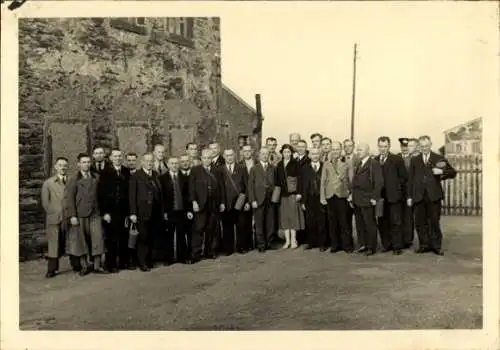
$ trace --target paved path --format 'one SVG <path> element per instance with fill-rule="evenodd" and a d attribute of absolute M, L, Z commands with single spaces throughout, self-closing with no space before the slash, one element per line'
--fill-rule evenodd
<path fill-rule="evenodd" d="M 117 275 L 92 275 L 82 278 L 68 272 L 50 280 L 44 279 L 45 261 L 22 262 L 20 269 L 20 325 L 22 330 L 40 329 L 49 330 L 317 330 L 379 329 L 482 328 L 482 293 L 481 218 L 443 217 L 445 256 L 419 255 L 410 252 L 403 255 L 379 254 L 372 257 L 303 250 L 273 251 L 262 254 L 255 252 L 207 261 L 192 266 L 178 265 L 158 268 L 148 273 L 125 271 Z"/>

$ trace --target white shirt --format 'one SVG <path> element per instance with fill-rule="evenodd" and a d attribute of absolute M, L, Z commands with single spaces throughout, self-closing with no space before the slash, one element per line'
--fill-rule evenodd
<path fill-rule="evenodd" d="M 268 164 L 267 162 L 261 162 L 261 164 L 265 170 L 266 168 L 267 170 Z"/>
<path fill-rule="evenodd" d="M 190 172 L 190 170 L 181 170 L 182 172 L 185 176 L 189 176 Z"/>
<path fill-rule="evenodd" d="M 371 156 L 367 156 L 361 160 L 361 166 L 364 166 L 367 161 L 370 157 Z"/>
<path fill-rule="evenodd" d="M 430 153 L 426 154 L 422 153 L 424 163 L 425 165 L 428 161 L 430 156 Z"/>
<path fill-rule="evenodd" d="M 150 170 L 146 170 L 144 167 L 143 170 L 148 176 L 152 176 L 152 171 Z"/>
<path fill-rule="evenodd" d="M 174 179 L 175 179 L 177 175 L 177 173 L 171 172 L 170 173 L 170 174 L 173 180 Z"/>
<path fill-rule="evenodd" d="M 311 162 L 311 167 L 312 165 L 313 170 L 318 171 L 320 166 L 320 162 Z"/>
<path fill-rule="evenodd" d="M 216 163 L 219 158 L 219 156 L 217 156 L 212 159 L 212 163 Z"/>

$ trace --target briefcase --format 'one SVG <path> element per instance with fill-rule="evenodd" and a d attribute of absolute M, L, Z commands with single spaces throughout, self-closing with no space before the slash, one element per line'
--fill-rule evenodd
<path fill-rule="evenodd" d="M 277 186 L 275 186 L 272 193 L 271 198 L 271 202 L 274 203 L 279 203 L 280 199 L 281 191 L 281 187 Z"/>
<path fill-rule="evenodd" d="M 242 193 L 241 192 L 238 196 L 236 201 L 234 205 L 234 209 L 239 210 L 237 211 L 242 210 L 243 206 L 244 207 L 246 200 L 246 195 Z"/>
<path fill-rule="evenodd" d="M 130 226 L 129 232 L 128 247 L 130 249 L 135 249 L 137 241 L 137 237 L 139 233 L 137 229 L 135 224 L 132 223 Z"/>
<path fill-rule="evenodd" d="M 297 191 L 297 177 L 293 177 L 289 176 L 286 180 L 287 185 L 287 189 L 289 193 L 292 193 Z"/>

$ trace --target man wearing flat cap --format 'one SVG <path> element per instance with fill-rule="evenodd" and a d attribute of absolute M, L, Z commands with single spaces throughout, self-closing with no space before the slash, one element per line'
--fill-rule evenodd
<path fill-rule="evenodd" d="M 409 207 L 405 205 L 403 208 L 403 221 L 402 225 L 403 243 L 403 247 L 406 249 L 410 248 L 413 244 L 414 236 L 414 212 L 413 207 Z M 410 139 L 406 137 L 402 137 L 398 139 L 400 144 L 400 148 L 401 152 L 397 155 L 402 156 L 406 170 L 409 171 L 410 161 L 413 155 L 409 147 Z M 405 192 L 405 201 L 408 197 Z"/>

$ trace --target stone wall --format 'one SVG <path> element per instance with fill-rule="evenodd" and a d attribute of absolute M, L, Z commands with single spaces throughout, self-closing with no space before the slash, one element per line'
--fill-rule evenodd
<path fill-rule="evenodd" d="M 44 219 L 40 203 L 40 189 L 44 179 L 50 175 L 52 162 L 59 155 L 69 157 L 72 171 L 76 169 L 76 154 L 82 151 L 89 151 L 97 144 L 107 147 L 119 146 L 130 151 L 142 152 L 158 142 L 164 143 L 169 151 L 180 152 L 187 141 L 194 140 L 204 145 L 218 135 L 217 119 L 221 89 L 220 62 L 220 31 L 218 18 L 191 18 L 186 20 L 188 30 L 186 36 L 175 35 L 166 29 L 162 18 L 147 18 L 139 23 L 134 19 L 106 19 L 98 18 L 80 19 L 69 18 L 65 19 L 19 19 L 19 126 L 20 234 L 21 258 L 27 257 L 34 246 L 43 246 Z"/>

